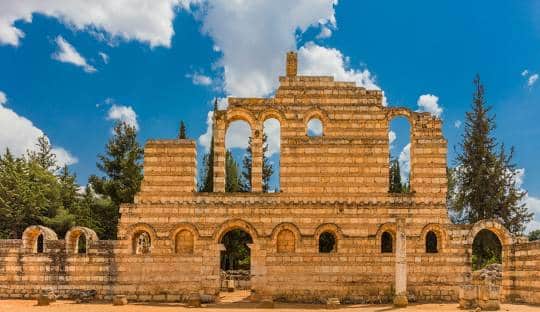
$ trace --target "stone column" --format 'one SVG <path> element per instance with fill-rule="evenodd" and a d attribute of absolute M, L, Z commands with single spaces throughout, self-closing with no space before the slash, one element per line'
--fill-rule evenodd
<path fill-rule="evenodd" d="M 225 192 L 225 134 L 226 130 L 225 113 L 220 111 L 216 109 L 214 110 L 213 137 L 214 156 L 213 163 L 213 192 Z"/>
<path fill-rule="evenodd" d="M 395 307 L 405 307 L 408 305 L 407 290 L 407 266 L 406 243 L 405 218 L 397 218 L 396 234 L 396 238 L 395 261 L 396 266 L 395 269 L 395 292 L 394 303 L 393 301 Z"/>
<path fill-rule="evenodd" d="M 254 243 L 252 244 L 247 244 L 250 249 L 251 270 L 251 288 L 254 292 L 254 301 L 259 301 L 272 295 L 267 292 L 269 291 L 265 287 L 267 283 L 266 276 L 266 270 L 265 259 L 266 255 L 265 251 L 260 248 L 261 247 Z"/>
<path fill-rule="evenodd" d="M 251 192 L 262 192 L 262 165 L 263 161 L 262 156 L 263 158 L 262 149 L 262 134 L 259 128 L 254 128 L 252 134 L 252 179 L 251 183 L 252 187 Z"/>

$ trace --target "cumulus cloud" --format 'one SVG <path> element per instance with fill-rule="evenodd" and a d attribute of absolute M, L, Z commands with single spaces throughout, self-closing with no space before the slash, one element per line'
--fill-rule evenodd
<path fill-rule="evenodd" d="M 377 85 L 373 76 L 368 69 L 360 70 L 352 69 L 349 65 L 349 58 L 344 56 L 340 51 L 334 48 L 329 48 L 318 45 L 312 42 L 309 42 L 298 50 L 299 66 L 299 73 L 305 75 L 327 75 L 332 76 L 339 81 L 347 81 L 356 82 L 357 85 L 371 90 L 380 90 L 379 86 Z"/>
<path fill-rule="evenodd" d="M 195 85 L 199 85 L 206 86 L 211 85 L 213 81 L 212 78 L 203 74 L 198 73 L 195 73 L 191 74 L 187 74 L 186 76 L 187 78 L 191 78 L 193 84 Z"/>
<path fill-rule="evenodd" d="M 460 128 L 462 124 L 463 123 L 459 120 L 456 120 L 454 123 L 454 127 L 456 128 Z"/>
<path fill-rule="evenodd" d="M 399 162 L 400 167 L 401 181 L 409 181 L 410 169 L 410 143 L 403 148 L 403 149 L 400 153 L 398 160 Z"/>
<path fill-rule="evenodd" d="M 538 80 L 539 76 L 538 74 L 534 74 L 530 76 L 529 77 L 527 81 L 527 85 L 528 87 L 532 87 L 536 82 Z"/>
<path fill-rule="evenodd" d="M 110 120 L 125 122 L 127 124 L 133 127 L 138 131 L 139 127 L 137 120 L 137 115 L 131 106 L 127 106 L 115 104 L 114 103 L 108 111 L 107 119 Z"/>
<path fill-rule="evenodd" d="M 29 119 L 19 115 L 14 111 L 3 106 L 7 101 L 6 94 L 0 91 L 0 153 L 3 153 L 8 147 L 14 155 L 20 156 L 23 155 L 28 151 L 35 151 L 37 139 L 44 135 L 43 131 L 35 126 Z M 65 149 L 61 147 L 53 145 L 53 152 L 56 154 L 59 166 L 68 165 L 77 163 L 78 159 Z"/>
<path fill-rule="evenodd" d="M 207 115 L 207 121 L 206 119 L 207 128 L 206 132 L 198 138 L 198 141 L 199 145 L 203 147 L 205 152 L 209 152 L 212 136 L 213 128 L 213 111 L 209 111 Z"/>
<path fill-rule="evenodd" d="M 225 92 L 229 95 L 245 97 L 250 96 L 262 96 L 270 94 L 278 84 L 277 77 L 284 72 L 285 54 L 287 50 L 296 50 L 296 35 L 297 31 L 303 32 L 311 26 L 318 26 L 321 20 L 325 20 L 331 24 L 335 24 L 334 0 L 303 0 L 293 1 L 285 0 L 263 1 L 245 1 L 209 0 L 201 17 L 204 32 L 210 35 L 215 45 L 220 49 L 222 56 L 218 63 L 224 69 L 224 84 Z"/>
<path fill-rule="evenodd" d="M 393 148 L 392 142 L 393 143 L 396 139 L 397 137 L 395 132 L 391 130 L 388 133 L 388 134 L 390 149 Z"/>
<path fill-rule="evenodd" d="M 522 71 L 521 76 L 525 76 L 524 77 L 528 75 L 529 71 L 526 69 Z"/>
<path fill-rule="evenodd" d="M 248 147 L 248 139 L 251 135 L 251 130 L 248 123 L 244 121 L 233 121 L 229 126 L 226 133 L 225 140 L 225 145 L 227 149 L 238 148 L 244 149 Z"/>
<path fill-rule="evenodd" d="M 75 65 L 83 68 L 85 72 L 91 73 L 96 72 L 96 68 L 87 63 L 86 59 L 80 55 L 74 47 L 61 36 L 57 36 L 55 40 L 58 50 L 52 54 L 52 58 L 58 61 Z"/>
<path fill-rule="evenodd" d="M 280 152 L 280 139 L 281 135 L 280 130 L 280 124 L 278 120 L 272 118 L 266 120 L 263 125 L 264 129 L 263 130 L 267 137 L 268 151 L 267 149 L 266 157 L 271 157 L 272 155 Z"/>
<path fill-rule="evenodd" d="M 436 96 L 431 94 L 425 94 L 420 96 L 417 102 L 419 109 L 416 111 L 423 112 L 428 112 L 433 116 L 439 118 L 443 111 L 443 110 L 439 105 L 438 100 L 440 99 Z"/>
<path fill-rule="evenodd" d="M 534 213 L 534 219 L 527 225 L 525 233 L 526 232 L 527 233 L 534 230 L 540 229 L 540 198 L 538 198 L 531 196 L 527 196 L 525 200 L 525 203 L 530 212 Z"/>
<path fill-rule="evenodd" d="M 85 0 L 49 0 L 45 1 L 27 0 L 19 0 L 15 1 L 0 1 L 0 44 L 18 46 L 25 33 L 14 25 L 18 21 L 32 23 L 32 14 L 40 14 L 57 19 L 68 26 L 77 30 L 89 30 L 101 36 L 111 39 L 135 40 L 147 43 L 152 47 L 161 46 L 169 47 L 174 30 L 172 23 L 175 16 L 175 8 L 180 7 L 187 9 L 193 4 L 202 2 L 198 0 L 98 0 L 89 1 Z"/>
<path fill-rule="evenodd" d="M 332 36 L 332 31 L 329 27 L 325 26 L 322 26 L 321 29 L 320 33 L 315 37 L 318 39 L 324 39 L 328 38 Z"/>

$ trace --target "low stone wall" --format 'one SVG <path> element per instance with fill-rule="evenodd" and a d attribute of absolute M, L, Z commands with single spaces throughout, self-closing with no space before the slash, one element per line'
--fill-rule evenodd
<path fill-rule="evenodd" d="M 540 304 L 540 241 L 536 241 L 532 242 L 519 242 L 514 246 L 513 271 L 511 282 L 512 292 L 509 300 L 518 303 L 523 302 L 533 304 Z"/>

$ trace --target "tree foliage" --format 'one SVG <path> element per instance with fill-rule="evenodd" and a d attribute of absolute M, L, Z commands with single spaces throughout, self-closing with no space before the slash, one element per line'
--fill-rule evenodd
<path fill-rule="evenodd" d="M 183 121 L 181 121 L 180 124 L 179 130 L 179 134 L 178 138 L 181 139 L 187 139 L 186 132 L 186 127 Z"/>
<path fill-rule="evenodd" d="M 486 105 L 484 94 L 484 88 L 478 75 L 474 81 L 475 90 L 473 96 L 472 110 L 466 113 L 466 120 L 464 124 L 464 132 L 460 146 L 461 151 L 457 158 L 457 165 L 455 171 L 455 190 L 448 198 L 457 222 L 474 223 L 483 219 L 495 218 L 505 225 L 511 233 L 522 234 L 526 223 L 531 220 L 532 214 L 528 212 L 523 201 L 526 192 L 520 189 L 517 183 L 517 172 L 516 167 L 512 160 L 514 151 L 512 147 L 507 154 L 503 144 L 499 144 L 493 135 L 495 127 L 495 117 L 490 113 L 491 107 Z"/>
<path fill-rule="evenodd" d="M 225 192 L 243 192 L 245 188 L 242 181 L 241 173 L 237 163 L 232 154 L 230 150 L 227 150 L 226 152 L 225 169 L 226 175 Z"/>
<path fill-rule="evenodd" d="M 142 169 L 143 149 L 137 141 L 137 134 L 135 128 L 123 122 L 119 122 L 115 124 L 113 136 L 106 145 L 106 151 L 104 155 L 98 155 L 99 162 L 97 164 L 98 169 L 106 176 L 98 177 L 94 174 L 88 179 L 93 190 L 99 195 L 111 200 L 113 205 L 98 207 L 108 211 L 102 211 L 103 215 L 109 216 L 109 220 L 104 220 L 102 225 L 106 231 L 106 238 L 112 238 L 116 237 L 116 227 L 119 215 L 119 207 L 121 203 L 133 203 L 134 197 L 139 190 L 143 177 Z"/>
<path fill-rule="evenodd" d="M 533 241 L 540 240 L 540 229 L 536 229 L 538 230 L 534 230 L 529 233 L 529 241 Z"/>
<path fill-rule="evenodd" d="M 265 192 L 269 192 L 270 184 L 270 179 L 274 171 L 273 167 L 268 156 L 267 157 L 268 152 L 268 148 L 267 135 L 263 133 L 263 140 L 262 138 L 263 143 L 263 147 L 262 154 L 263 158 L 262 167 L 262 191 Z"/>

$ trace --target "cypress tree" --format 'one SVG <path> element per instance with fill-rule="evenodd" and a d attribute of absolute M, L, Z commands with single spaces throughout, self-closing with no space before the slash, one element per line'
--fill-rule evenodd
<path fill-rule="evenodd" d="M 267 192 L 269 191 L 270 183 L 270 179 L 274 171 L 273 167 L 270 161 L 269 157 L 267 157 L 268 152 L 268 148 L 267 135 L 263 133 L 263 146 L 262 155 L 263 159 L 262 166 L 262 190 L 263 192 Z"/>
<path fill-rule="evenodd" d="M 186 127 L 183 121 L 180 122 L 179 133 L 179 137 L 177 138 L 181 139 L 185 139 L 187 138 L 186 133 Z"/>
<path fill-rule="evenodd" d="M 226 173 L 226 179 L 225 192 L 242 192 L 242 185 L 241 181 L 240 172 L 237 163 L 229 150 L 227 150 L 226 153 L 225 169 Z"/>
<path fill-rule="evenodd" d="M 464 132 L 460 146 L 461 151 L 457 158 L 455 195 L 454 195 L 450 206 L 454 211 L 458 219 L 468 223 L 474 223 L 480 220 L 494 218 L 499 220 L 513 233 L 520 234 L 524 229 L 524 225 L 531 220 L 532 214 L 528 212 L 522 201 L 526 193 L 518 188 L 516 176 L 516 166 L 512 163 L 513 149 L 507 154 L 503 145 L 499 146 L 492 133 L 495 128 L 495 117 L 490 113 L 491 107 L 486 105 L 484 89 L 478 74 L 474 80 L 475 91 L 473 95 L 472 110 L 466 113 L 466 120 L 464 124 Z"/>
<path fill-rule="evenodd" d="M 243 159 L 243 168 L 242 172 L 243 182 L 243 190 L 244 192 L 248 192 L 252 190 L 252 139 L 253 138 L 249 137 L 248 142 L 248 147 L 246 148 L 246 152 Z"/>
<path fill-rule="evenodd" d="M 401 182 L 400 167 L 398 159 L 394 158 L 390 160 L 390 164 L 389 185 L 389 191 L 392 193 L 402 193 L 403 191 L 403 186 Z"/>

